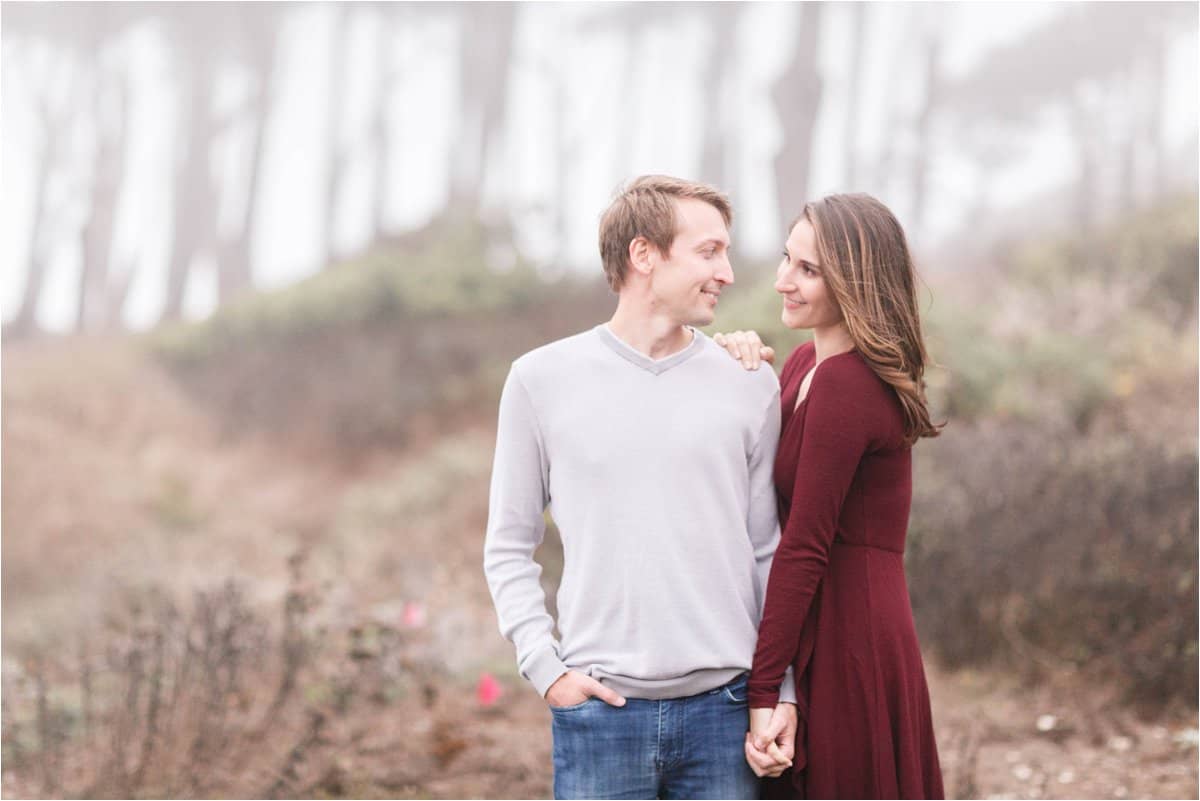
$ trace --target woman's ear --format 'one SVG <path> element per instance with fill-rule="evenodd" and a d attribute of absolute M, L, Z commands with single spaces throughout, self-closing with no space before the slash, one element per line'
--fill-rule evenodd
<path fill-rule="evenodd" d="M 654 247 L 645 237 L 639 236 L 631 240 L 629 247 L 629 261 L 632 269 L 643 275 L 649 275 L 653 270 L 653 255 Z"/>

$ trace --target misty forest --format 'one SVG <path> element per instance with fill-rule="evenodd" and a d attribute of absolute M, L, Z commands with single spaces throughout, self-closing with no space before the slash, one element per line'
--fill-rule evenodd
<path fill-rule="evenodd" d="M 481 563 L 499 392 L 514 357 L 607 319 L 616 304 L 601 275 L 595 228 L 615 189 L 638 174 L 663 173 L 715 183 L 732 197 L 735 276 L 707 333 L 752 328 L 785 356 L 804 336 L 783 327 L 773 273 L 788 226 L 807 201 L 835 191 L 869 191 L 893 209 L 907 231 L 920 274 L 929 399 L 945 433 L 917 445 L 906 571 L 929 679 L 946 788 L 951 797 L 1189 797 L 1197 794 L 1197 340 L 1198 254 L 1197 7 L 1192 3 L 27 3 L 2 4 L 3 225 L 3 794 L 19 797 L 549 797 L 550 713 L 518 673 L 511 646 L 499 634 Z M 538 558 L 551 612 L 565 557 L 551 519 Z"/>

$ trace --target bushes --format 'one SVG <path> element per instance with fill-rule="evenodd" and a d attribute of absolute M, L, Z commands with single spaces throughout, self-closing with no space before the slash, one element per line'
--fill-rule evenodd
<path fill-rule="evenodd" d="M 1149 705 L 1197 702 L 1197 455 L 1194 438 L 1171 449 L 1141 434 L 1079 436 L 1073 430 L 991 422 L 954 428 L 942 438 L 918 445 L 915 455 L 919 468 L 906 563 L 914 609 L 923 641 L 949 666 L 995 664 L 1008 667 L 1030 679 L 1075 672 L 1120 683 L 1130 700 Z"/>
<path fill-rule="evenodd" d="M 345 741 L 344 724 L 371 709 L 406 702 L 424 710 L 440 669 L 398 621 L 330 621 L 319 597 L 300 578 L 298 557 L 278 623 L 265 618 L 237 582 L 195 593 L 191 604 L 180 604 L 156 588 L 126 592 L 102 630 L 90 632 L 88 645 L 74 654 L 61 643 L 8 647 L 4 672 L 3 753 L 6 792 L 23 797 L 307 797 L 357 793 L 339 785 L 339 758 L 355 749 Z"/>
<path fill-rule="evenodd" d="M 152 351 L 191 395 L 211 408 L 231 436 L 263 431 L 304 445 L 331 446 L 348 455 L 365 448 L 402 446 L 418 434 L 441 429 L 475 416 L 493 417 L 500 387 L 511 360 L 532 347 L 590 326 L 612 308 L 612 297 L 601 281 L 545 283 L 520 260 L 501 272 L 488 266 L 503 237 L 476 224 L 444 221 L 281 292 L 255 297 L 219 313 L 206 323 L 164 331 L 149 340 Z"/>

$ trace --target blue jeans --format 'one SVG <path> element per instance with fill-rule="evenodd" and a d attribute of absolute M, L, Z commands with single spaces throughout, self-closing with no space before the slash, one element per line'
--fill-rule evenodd
<path fill-rule="evenodd" d="M 553 730 L 554 796 L 560 799 L 608 798 L 617 799 L 701 799 L 710 798 L 749 799 L 759 797 L 758 780 L 744 759 L 744 738 L 749 726 L 745 674 L 726 685 L 696 696 L 659 700 L 627 699 L 625 707 L 613 707 L 595 697 L 572 707 L 552 708 Z"/>

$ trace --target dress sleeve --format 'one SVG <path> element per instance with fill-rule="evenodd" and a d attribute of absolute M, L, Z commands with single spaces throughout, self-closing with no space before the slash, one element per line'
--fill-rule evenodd
<path fill-rule="evenodd" d="M 873 412 L 877 389 L 868 382 L 876 379 L 855 356 L 820 365 L 810 385 L 803 434 L 788 520 L 782 522 L 781 542 L 775 553 L 768 580 L 765 605 L 749 685 L 748 697 L 751 708 L 772 707 L 778 702 L 780 686 L 797 653 L 802 630 L 809 608 L 827 568 L 829 551 L 837 529 L 843 503 L 855 477 L 862 456 L 871 448 L 879 415 Z"/>

